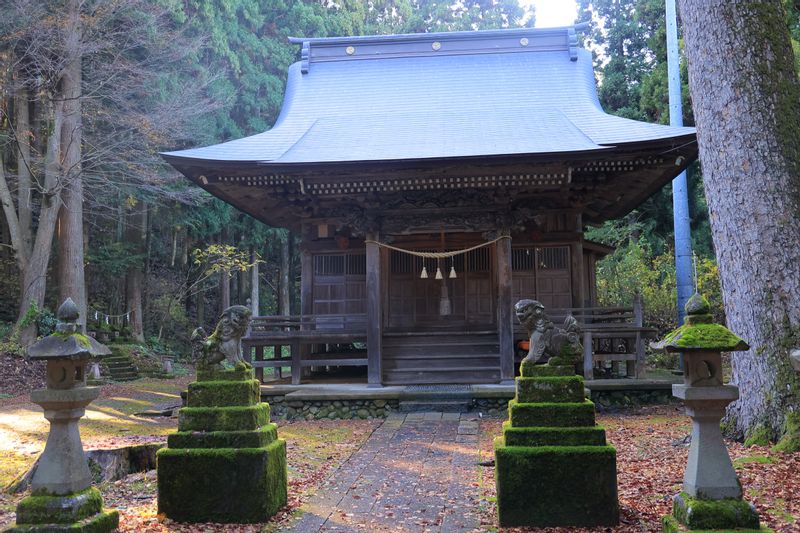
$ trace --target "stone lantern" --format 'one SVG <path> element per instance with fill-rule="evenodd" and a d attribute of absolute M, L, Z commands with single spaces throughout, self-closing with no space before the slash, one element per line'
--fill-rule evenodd
<path fill-rule="evenodd" d="M 684 383 L 673 385 L 673 395 L 684 401 L 686 412 L 692 419 L 692 431 L 688 462 L 685 472 L 683 491 L 673 498 L 673 516 L 664 517 L 664 531 L 735 529 L 759 530 L 759 517 L 754 507 L 742 499 L 742 490 L 726 448 L 720 426 L 727 405 L 739 397 L 738 387 L 723 384 L 721 352 L 749 350 L 748 344 L 725 327 L 713 322 L 708 301 L 697 293 L 686 303 L 686 316 L 684 325 L 673 331 L 652 347 L 683 354 L 684 368 Z"/>
<path fill-rule="evenodd" d="M 118 525 L 118 513 L 114 511 L 103 511 L 101 493 L 91 486 L 91 475 L 80 438 L 78 422 L 85 413 L 86 406 L 100 394 L 100 387 L 86 387 L 87 364 L 91 358 L 110 354 L 109 348 L 80 333 L 78 321 L 79 311 L 69 297 L 57 311 L 58 324 L 55 333 L 42 339 L 29 348 L 28 353 L 31 359 L 46 361 L 46 388 L 32 391 L 30 400 L 43 408 L 45 417 L 50 423 L 50 430 L 46 444 L 31 481 L 32 494 L 18 504 L 16 512 L 16 525 L 6 531 L 89 532 L 102 532 L 114 530 Z"/>

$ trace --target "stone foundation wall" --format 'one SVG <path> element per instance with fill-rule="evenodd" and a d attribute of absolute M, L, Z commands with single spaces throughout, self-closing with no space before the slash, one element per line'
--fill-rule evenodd
<path fill-rule="evenodd" d="M 262 401 L 270 403 L 272 420 L 359 419 L 385 418 L 390 413 L 400 411 L 400 401 L 396 399 L 374 399 L 308 400 L 287 398 L 282 395 L 262 395 Z M 677 401 L 672 395 L 670 390 L 652 390 L 594 391 L 591 396 L 598 411 L 602 411 L 645 405 L 673 403 Z M 473 398 L 469 404 L 469 413 L 479 413 L 485 417 L 506 417 L 509 398 Z"/>
<path fill-rule="evenodd" d="M 508 403 L 511 399 L 510 397 L 508 398 L 478 398 L 474 399 L 470 412 L 476 412 L 488 417 L 506 417 L 508 413 Z"/>
<path fill-rule="evenodd" d="M 293 420 L 339 419 L 362 419 L 385 418 L 389 413 L 398 411 L 399 401 L 378 399 L 372 400 L 305 400 L 287 399 L 283 396 L 262 396 L 262 401 L 270 403 L 272 419 Z"/>
<path fill-rule="evenodd" d="M 650 405 L 676 403 L 679 401 L 672 396 L 671 390 L 665 389 L 659 390 L 629 390 L 607 391 L 593 391 L 591 395 L 591 399 L 595 404 L 598 411 L 602 411 L 627 407 L 637 407 L 643 405 Z"/>

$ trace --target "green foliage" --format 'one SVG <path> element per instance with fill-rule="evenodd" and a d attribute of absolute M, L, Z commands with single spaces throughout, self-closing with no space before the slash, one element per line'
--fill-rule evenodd
<path fill-rule="evenodd" d="M 631 306 L 636 292 L 641 293 L 644 304 L 645 325 L 657 328 L 660 335 L 677 328 L 676 318 L 677 314 L 675 270 L 673 252 L 668 247 L 662 254 L 657 254 L 644 236 L 636 240 L 620 243 L 615 251 L 598 263 L 597 276 L 598 304 L 612 306 L 620 305 Z M 710 302 L 715 322 L 725 323 L 718 269 L 713 260 L 701 257 L 696 259 L 698 291 L 706 296 Z M 591 230 L 586 234 L 589 239 L 599 237 L 606 241 L 608 225 L 597 232 Z"/>
<path fill-rule="evenodd" d="M 226 244 L 212 244 L 203 249 L 195 249 L 192 253 L 194 264 L 202 269 L 202 276 L 207 277 L 215 274 L 226 273 L 237 271 L 246 271 L 254 264 L 250 259 L 250 255 L 248 252 L 239 250 L 234 246 Z"/>
<path fill-rule="evenodd" d="M 17 344 L 19 341 L 19 332 L 24 329 L 35 324 L 39 336 L 46 336 L 52 334 L 55 330 L 58 321 L 55 315 L 47 308 L 40 308 L 36 302 L 32 301 L 25 315 L 14 330 L 9 337 L 10 344 Z"/>
<path fill-rule="evenodd" d="M 118 278 L 125 275 L 130 268 L 141 265 L 146 256 L 145 254 L 136 254 L 136 248 L 132 243 L 124 242 L 107 242 L 89 248 L 86 254 L 89 264 L 98 269 L 105 275 Z"/>
<path fill-rule="evenodd" d="M 766 446 L 770 444 L 772 433 L 771 428 L 766 425 L 760 425 L 750 428 L 745 437 L 744 444 L 745 447 L 756 446 Z"/>
<path fill-rule="evenodd" d="M 0 342 L 7 340 L 11 334 L 13 330 L 14 324 L 9 322 L 0 322 Z"/>
<path fill-rule="evenodd" d="M 602 105 L 607 112 L 627 118 L 665 124 L 669 124 L 666 30 L 666 24 L 663 0 L 582 0 L 580 20 L 595 20 L 594 30 L 584 38 L 596 52 L 596 70 L 598 74 L 598 94 Z M 622 224 L 635 225 L 636 239 L 643 235 L 657 254 L 663 253 L 673 240 L 672 197 L 671 188 L 668 184 L 623 220 L 607 223 L 612 229 Z M 693 164 L 688 171 L 690 219 L 693 248 L 699 255 L 713 256 L 713 247 L 699 164 Z M 694 124 L 688 82 L 687 64 L 684 58 L 681 64 L 681 73 L 683 122 L 687 125 Z"/>
<path fill-rule="evenodd" d="M 155 347 L 163 348 L 166 353 L 174 351 L 180 352 L 185 350 L 188 345 L 189 335 L 192 329 L 192 325 L 183 306 L 177 304 L 175 297 L 169 294 L 165 294 L 155 299 L 152 303 L 152 309 L 155 314 L 162 318 L 160 331 L 161 335 L 151 340 L 150 344 Z"/>

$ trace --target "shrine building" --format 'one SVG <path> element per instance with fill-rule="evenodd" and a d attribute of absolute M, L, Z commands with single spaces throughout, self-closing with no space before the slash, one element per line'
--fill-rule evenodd
<path fill-rule="evenodd" d="M 301 315 L 292 336 L 297 369 L 316 363 L 366 364 L 369 384 L 458 383 L 491 383 L 513 379 L 515 350 L 513 303 L 522 298 L 538 299 L 548 308 L 582 308 L 596 305 L 595 262 L 611 249 L 584 239 L 584 227 L 628 214 L 686 168 L 698 156 L 695 129 L 638 122 L 604 113 L 598 100 L 591 53 L 577 46 L 576 27 L 565 27 L 291 40 L 301 46 L 301 60 L 290 67 L 282 111 L 272 130 L 217 145 L 161 154 L 167 161 L 198 186 L 266 224 L 286 228 L 301 236 Z M 366 353 L 344 356 L 319 347 L 364 341 Z M 268 330 L 254 318 L 253 335 Z M 289 323 L 282 323 L 275 333 L 288 335 Z"/>

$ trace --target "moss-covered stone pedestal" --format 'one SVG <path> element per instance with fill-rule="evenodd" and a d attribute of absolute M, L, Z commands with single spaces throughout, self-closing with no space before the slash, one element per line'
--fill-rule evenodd
<path fill-rule="evenodd" d="M 734 531 L 738 533 L 769 533 L 773 531 L 766 528 L 760 528 L 759 516 L 754 507 L 740 498 L 729 498 L 713 500 L 694 498 L 684 492 L 675 496 L 673 500 L 673 514 L 662 518 L 663 529 L 664 533 L 676 533 L 690 531 L 697 533 L 713 531 L 717 532 Z"/>
<path fill-rule="evenodd" d="M 615 449 L 606 443 L 604 429 L 595 425 L 594 404 L 584 397 L 583 377 L 574 375 L 574 366 L 538 365 L 523 362 L 520 377 L 516 379 L 517 396 L 509 402 L 509 420 L 504 423 L 504 435 L 495 439 L 496 476 L 499 523 L 501 527 L 528 526 L 611 526 L 618 524 L 618 511 Z"/>
<path fill-rule="evenodd" d="M 101 493 L 95 488 L 91 487 L 81 491 L 67 495 L 54 495 L 32 494 L 18 503 L 16 525 L 6 530 L 7 533 L 32 533 L 36 532 L 59 533 L 103 533 L 115 530 L 118 526 L 119 516 L 117 510 L 104 510 Z"/>
<path fill-rule="evenodd" d="M 286 442 L 277 437 L 277 426 L 269 422 L 269 404 L 260 403 L 260 388 L 251 367 L 240 363 L 236 369 L 198 371 L 197 381 L 189 385 L 186 407 L 179 411 L 179 431 L 168 436 L 168 447 L 158 452 L 158 512 L 176 521 L 187 522 L 253 523 L 266 521 L 286 504 L 287 495 Z"/>

